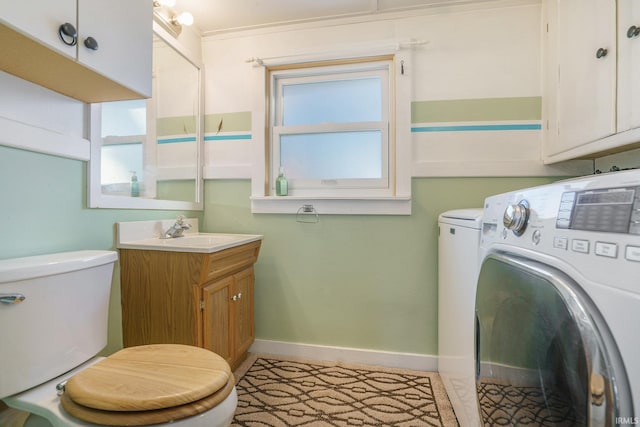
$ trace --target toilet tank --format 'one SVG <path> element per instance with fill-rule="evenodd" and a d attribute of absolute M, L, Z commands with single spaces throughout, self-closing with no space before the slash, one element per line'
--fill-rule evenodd
<path fill-rule="evenodd" d="M 0 260 L 0 398 L 20 392 L 54 378 L 90 359 L 106 346 L 109 298 L 114 264 L 117 259 L 117 253 L 113 251 L 77 251 L 12 259 Z"/>

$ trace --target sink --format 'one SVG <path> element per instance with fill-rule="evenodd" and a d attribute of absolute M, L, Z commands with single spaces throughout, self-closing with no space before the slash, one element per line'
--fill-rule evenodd
<path fill-rule="evenodd" d="M 165 239 L 159 238 L 153 238 L 129 241 L 120 241 L 117 248 L 167 251 L 190 252 L 211 253 L 263 239 L 261 235 L 235 234 L 207 233 L 188 233 L 181 237 Z"/>

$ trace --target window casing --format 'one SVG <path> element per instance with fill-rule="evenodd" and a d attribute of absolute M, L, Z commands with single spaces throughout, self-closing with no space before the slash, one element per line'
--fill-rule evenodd
<path fill-rule="evenodd" d="M 254 112 L 252 116 L 254 159 L 252 170 L 251 208 L 253 213 L 298 213 L 303 206 L 312 205 L 319 214 L 376 214 L 407 215 L 411 213 L 411 76 L 407 71 L 411 69 L 411 50 L 391 49 L 385 52 L 377 50 L 368 55 L 331 58 L 327 55 L 275 58 L 260 61 L 253 69 Z M 289 180 L 289 196 L 275 196 L 275 182 L 281 163 Z M 304 92 L 316 85 L 335 95 L 326 98 L 333 101 L 325 102 L 324 97 L 315 97 Z M 368 84 L 378 84 L 379 90 L 367 90 Z M 343 91 L 340 85 L 355 86 Z M 317 119 L 308 120 L 309 113 Z M 324 107 L 324 112 L 313 111 Z"/>

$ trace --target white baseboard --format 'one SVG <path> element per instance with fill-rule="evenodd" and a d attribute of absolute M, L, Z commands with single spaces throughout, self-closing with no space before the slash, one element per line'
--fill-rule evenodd
<path fill-rule="evenodd" d="M 426 371 L 437 371 L 437 356 L 408 353 L 401 353 L 373 350 L 326 346 L 256 339 L 250 349 L 250 352 L 302 358 L 323 361 L 338 361 L 355 364 L 370 365 Z"/>

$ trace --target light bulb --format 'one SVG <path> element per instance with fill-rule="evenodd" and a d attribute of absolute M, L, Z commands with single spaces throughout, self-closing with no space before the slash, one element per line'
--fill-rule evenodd
<path fill-rule="evenodd" d="M 176 22 L 181 25 L 189 26 L 193 24 L 194 20 L 194 18 L 192 14 L 188 12 L 183 12 L 176 18 Z"/>

